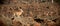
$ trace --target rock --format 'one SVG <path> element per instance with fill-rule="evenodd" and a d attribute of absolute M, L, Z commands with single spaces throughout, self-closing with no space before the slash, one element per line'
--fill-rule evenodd
<path fill-rule="evenodd" d="M 41 23 L 34 23 L 34 26 L 41 26 Z"/>

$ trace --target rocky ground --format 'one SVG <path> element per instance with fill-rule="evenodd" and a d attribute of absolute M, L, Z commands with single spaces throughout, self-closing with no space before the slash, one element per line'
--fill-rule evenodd
<path fill-rule="evenodd" d="M 0 26 L 60 26 L 60 5 L 59 7 L 58 3 L 54 2 L 53 4 L 50 0 L 49 2 L 46 0 L 47 1 L 35 0 L 1 0 L 0 3 Z"/>

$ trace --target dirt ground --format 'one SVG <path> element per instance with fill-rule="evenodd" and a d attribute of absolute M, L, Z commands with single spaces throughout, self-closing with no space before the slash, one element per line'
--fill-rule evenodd
<path fill-rule="evenodd" d="M 0 26 L 60 26 L 60 6 L 55 0 L 52 4 L 51 0 L 41 0 L 43 1 L 39 0 L 0 0 Z"/>

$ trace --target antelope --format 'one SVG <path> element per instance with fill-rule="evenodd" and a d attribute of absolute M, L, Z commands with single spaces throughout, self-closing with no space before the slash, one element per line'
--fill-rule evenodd
<path fill-rule="evenodd" d="M 17 11 L 13 11 L 13 15 L 15 16 L 15 15 L 19 16 L 24 12 L 22 11 L 24 10 L 20 9 Z"/>

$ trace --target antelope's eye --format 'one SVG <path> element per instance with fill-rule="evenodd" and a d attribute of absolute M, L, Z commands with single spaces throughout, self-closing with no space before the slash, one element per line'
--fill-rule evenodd
<path fill-rule="evenodd" d="M 10 19 L 13 20 L 14 20 L 14 18 Z"/>

